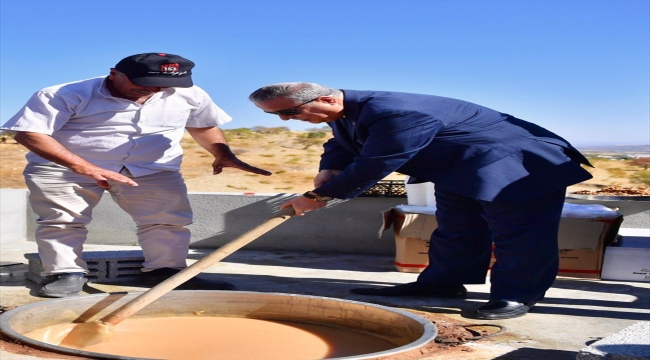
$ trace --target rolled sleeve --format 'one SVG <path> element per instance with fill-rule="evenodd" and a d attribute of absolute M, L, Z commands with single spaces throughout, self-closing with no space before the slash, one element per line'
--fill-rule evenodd
<path fill-rule="evenodd" d="M 2 130 L 13 131 L 20 131 L 40 133 L 51 135 L 57 130 L 64 126 L 69 120 L 74 113 L 74 105 L 69 103 L 65 98 L 54 93 L 46 91 L 40 91 L 35 93 L 21 109 L 1 127 Z"/>

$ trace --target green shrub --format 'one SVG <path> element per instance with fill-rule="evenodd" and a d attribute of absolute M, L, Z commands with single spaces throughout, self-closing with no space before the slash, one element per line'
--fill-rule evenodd
<path fill-rule="evenodd" d="M 627 177 L 625 170 L 618 168 L 614 168 L 616 169 L 607 169 L 608 174 L 612 177 L 619 178 L 623 178 Z"/>
<path fill-rule="evenodd" d="M 329 134 L 325 132 L 319 131 L 317 132 L 308 132 L 306 135 L 307 138 L 322 138 L 328 136 Z"/>
<path fill-rule="evenodd" d="M 291 130 L 287 127 L 270 127 L 272 128 L 260 126 L 256 126 L 251 129 L 254 132 L 262 134 L 276 134 L 285 132 L 289 132 Z"/>
<path fill-rule="evenodd" d="M 650 171 L 639 171 L 634 173 L 629 177 L 632 182 L 634 183 L 643 184 L 649 186 L 650 186 Z"/>
<path fill-rule="evenodd" d="M 236 129 L 225 129 L 223 130 L 224 134 L 225 135 L 227 140 L 234 138 L 241 139 L 253 139 L 258 138 L 261 136 L 247 128 L 238 128 Z"/>

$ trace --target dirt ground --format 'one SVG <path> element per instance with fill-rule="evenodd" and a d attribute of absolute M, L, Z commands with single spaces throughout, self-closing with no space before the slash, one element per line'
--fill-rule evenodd
<path fill-rule="evenodd" d="M 272 176 L 263 176 L 226 168 L 220 175 L 212 175 L 212 157 L 186 134 L 183 143 L 185 152 L 181 170 L 185 178 L 190 192 L 243 192 L 266 193 L 301 193 L 313 189 L 313 177 L 317 173 L 321 150 L 321 145 L 327 138 L 305 140 L 306 132 L 283 132 L 275 134 L 261 134 L 246 132 L 239 134 L 235 132 L 228 132 L 228 140 L 234 152 L 242 160 L 250 164 L 273 172 Z M 640 170 L 629 167 L 629 162 L 617 160 L 599 160 L 594 162 L 596 169 L 588 169 L 595 178 L 573 186 L 568 191 L 593 190 L 606 185 L 635 186 L 627 177 L 631 172 Z M 27 150 L 12 139 L 8 139 L 5 143 L 0 143 L 0 188 L 25 188 L 22 172 L 26 162 L 24 157 Z M 402 174 L 393 174 L 385 179 L 404 179 Z"/>

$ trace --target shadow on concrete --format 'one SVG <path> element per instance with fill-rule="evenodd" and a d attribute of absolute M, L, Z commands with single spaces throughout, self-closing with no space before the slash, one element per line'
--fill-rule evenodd
<path fill-rule="evenodd" d="M 627 312 L 622 309 L 617 311 L 590 309 L 579 309 L 572 306 L 577 305 L 584 305 L 579 301 L 575 301 L 571 303 L 567 303 L 567 307 L 559 307 L 555 306 L 551 307 L 546 307 L 542 304 L 537 305 L 529 312 L 533 313 L 544 314 L 577 316 L 602 318 L 621 319 L 644 321 L 650 321 L 650 314 L 638 312 Z M 621 306 L 618 306 L 622 308 L 627 306 Z M 620 303 L 623 304 L 631 304 L 629 303 Z"/>
<path fill-rule="evenodd" d="M 478 291 L 470 286 L 467 299 L 439 299 L 427 297 L 376 297 L 351 294 L 349 290 L 356 287 L 392 286 L 398 284 L 392 275 L 407 275 L 396 274 L 392 262 L 392 257 L 358 255 L 282 252 L 240 251 L 226 258 L 223 262 L 257 265 L 259 269 L 253 269 L 254 274 L 224 274 L 205 272 L 201 276 L 234 283 L 239 291 L 270 292 L 278 292 L 340 298 L 375 303 L 383 305 L 411 308 L 417 310 L 459 314 L 464 317 L 470 317 L 472 312 L 489 298 L 488 289 Z M 597 280 L 558 278 L 552 287 L 556 289 L 575 290 L 575 297 L 569 293 L 560 297 L 548 296 L 531 310 L 531 313 L 645 321 L 650 320 L 650 295 L 647 284 L 637 286 L 624 283 L 601 282 Z M 29 287 L 32 297 L 40 286 L 27 280 L 19 274 L 28 267 L 24 264 L 20 264 L 14 277 L 1 276 L 0 286 Z M 328 271 L 337 270 L 350 271 L 330 274 L 323 272 L 321 277 L 313 278 L 309 273 L 312 269 Z M 103 293 L 102 287 L 96 287 L 91 283 L 84 288 L 85 293 Z M 133 286 L 117 282 L 109 285 L 115 286 L 118 292 L 120 288 Z M 631 301 L 617 301 L 616 294 L 625 295 Z M 128 291 L 144 291 L 142 286 L 128 288 Z M 200 258 L 211 251 L 207 250 L 200 254 L 195 254 L 191 257 Z M 275 270 L 287 275 L 278 276 Z M 285 269 L 275 269 L 271 267 L 281 267 Z M 382 275 L 391 275 L 390 279 Z"/>
<path fill-rule="evenodd" d="M 650 358 L 650 346 L 642 344 L 604 344 L 600 345 L 596 345 L 591 347 L 608 355 L 603 358 L 605 359 L 646 359 Z"/>
<path fill-rule="evenodd" d="M 623 284 L 618 284 L 591 279 L 569 279 L 559 278 L 553 283 L 553 288 L 607 294 L 606 300 L 611 294 L 620 294 L 636 297 L 633 301 L 600 300 L 597 294 L 588 298 L 547 297 L 530 311 L 536 313 L 636 320 L 644 321 L 650 319 L 650 315 L 647 311 L 650 307 L 650 293 L 646 284 L 641 283 L 639 287 Z M 234 254 L 223 261 L 256 265 L 281 266 L 311 269 L 356 271 L 371 272 L 395 272 L 392 262 L 394 258 L 386 256 L 369 256 L 330 254 L 332 261 L 327 261 L 328 254 L 300 253 L 289 252 L 285 253 L 272 252 L 258 253 L 245 251 L 239 254 Z M 394 282 L 374 281 L 355 281 L 354 286 L 366 286 L 397 285 Z M 489 294 L 469 292 L 468 298 L 478 299 L 488 301 Z M 591 306 L 605 309 L 591 309 L 575 308 Z M 624 311 L 625 309 L 637 309 L 641 312 Z M 565 305 L 563 306 L 545 306 L 545 304 L 552 305 Z M 369 298 L 365 296 L 364 301 Z M 342 282 L 345 280 L 336 280 Z"/>
<path fill-rule="evenodd" d="M 481 292 L 469 292 L 466 299 L 453 298 L 449 299 L 429 297 L 381 297 L 357 295 L 349 292 L 352 288 L 394 284 L 378 281 L 371 284 L 367 281 L 335 278 L 337 279 L 288 277 L 269 275 L 201 273 L 203 278 L 230 282 L 236 285 L 236 291 L 271 292 L 317 296 L 345 299 L 373 303 L 386 306 L 406 308 L 421 311 L 449 314 L 458 314 L 465 318 L 470 318 L 476 309 L 489 299 L 489 294 Z M 650 315 L 647 311 L 643 312 L 626 311 L 626 309 L 647 309 L 643 302 L 622 302 L 581 299 L 550 298 L 532 308 L 531 313 L 555 315 L 560 315 L 645 321 L 650 320 Z M 94 288 L 92 284 L 88 284 L 84 290 L 89 293 L 100 293 L 105 291 Z M 586 309 L 581 306 L 594 306 L 615 308 L 619 310 Z M 545 303 L 564 306 L 546 306 Z M 135 291 L 147 291 L 145 288 Z M 119 286 L 119 282 L 111 285 Z M 646 289 L 636 289 L 642 292 Z"/>
<path fill-rule="evenodd" d="M 304 216 L 297 216 L 259 236 L 252 243 L 246 245 L 246 249 L 262 251 L 291 249 L 291 251 L 330 252 L 339 253 L 343 251 L 356 254 L 386 255 L 395 253 L 394 235 L 390 231 L 383 232 L 378 240 L 378 231 L 382 223 L 381 212 L 393 205 L 400 203 L 396 200 L 376 202 L 371 198 L 361 198 L 354 201 L 344 200 L 330 201 L 325 208 L 311 212 Z M 216 214 L 211 204 L 197 203 L 193 205 L 195 216 L 194 223 L 190 227 L 193 234 L 192 249 L 214 249 L 236 239 L 264 222 L 280 209 L 281 205 L 294 195 L 278 194 L 264 199 L 239 197 L 237 204 L 220 204 L 221 212 Z"/>
<path fill-rule="evenodd" d="M 444 299 L 429 297 L 384 297 L 362 296 L 349 293 L 350 288 L 383 285 L 395 285 L 395 283 L 376 281 L 370 283 L 366 281 L 343 279 L 303 278 L 289 278 L 266 275 L 237 275 L 227 274 L 223 280 L 235 283 L 241 290 L 248 291 L 301 293 L 299 294 L 342 298 L 374 303 L 390 306 L 403 306 L 419 310 L 449 313 L 459 313 L 464 317 L 470 317 L 472 312 L 485 301 L 489 300 L 489 294 L 480 292 L 468 292 L 466 299 Z M 623 319 L 643 321 L 650 321 L 650 315 L 647 311 L 650 306 L 650 299 L 647 289 L 631 287 L 628 293 L 636 296 L 637 300 L 630 302 L 573 298 L 548 298 L 534 307 L 530 312 L 534 313 L 602 318 Z M 614 288 L 627 287 L 627 285 L 605 284 L 595 284 L 603 293 L 614 293 Z M 586 309 L 581 306 L 595 306 L 613 309 Z M 594 292 L 594 290 L 583 283 L 584 291 Z M 465 311 L 449 311 L 449 307 L 469 310 Z M 632 312 L 625 309 L 638 309 L 645 312 Z M 564 305 L 566 306 L 545 306 L 545 304 Z M 211 276 L 222 277 L 218 274 L 205 274 Z"/>
<path fill-rule="evenodd" d="M 609 300 L 583 299 L 563 298 L 547 297 L 543 301 L 543 303 L 549 304 L 566 305 L 579 303 L 584 306 L 593 306 L 613 308 L 628 308 L 641 309 L 648 310 L 650 307 L 650 303 L 647 298 L 643 299 L 637 298 L 636 300 L 629 302 L 624 302 Z"/>
<path fill-rule="evenodd" d="M 349 254 L 349 255 L 338 253 L 323 253 L 268 250 L 269 251 L 253 251 L 242 249 L 226 257 L 222 262 L 235 263 L 253 265 L 292 267 L 304 269 L 337 270 L 369 272 L 392 272 L 396 271 L 394 264 L 394 256 Z M 210 253 L 210 251 L 201 249 L 193 249 L 193 251 L 188 257 L 188 259 L 197 260 Z"/>
<path fill-rule="evenodd" d="M 495 358 L 492 360 L 521 360 L 542 359 L 565 360 L 575 360 L 578 353 L 570 351 L 547 349 L 524 348 L 520 348 L 513 351 Z"/>
<path fill-rule="evenodd" d="M 638 287 L 632 286 L 625 283 L 617 284 L 619 283 L 602 282 L 596 279 L 581 279 L 557 278 L 553 285 L 554 288 L 577 290 L 600 291 L 612 293 L 629 294 L 637 291 L 642 290 L 646 297 L 650 297 L 650 295 L 647 291 L 650 286 L 650 283 L 638 282 L 640 286 L 645 287 L 644 291 Z"/>

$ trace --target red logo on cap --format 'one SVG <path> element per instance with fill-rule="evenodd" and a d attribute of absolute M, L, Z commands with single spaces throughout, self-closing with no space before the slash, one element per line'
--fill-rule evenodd
<path fill-rule="evenodd" d="M 163 73 L 174 73 L 179 72 L 179 64 L 177 63 L 170 63 L 168 64 L 162 64 L 160 67 L 160 71 Z"/>

